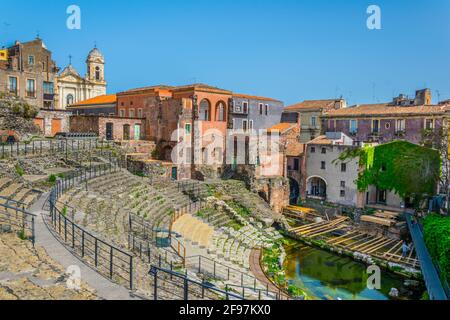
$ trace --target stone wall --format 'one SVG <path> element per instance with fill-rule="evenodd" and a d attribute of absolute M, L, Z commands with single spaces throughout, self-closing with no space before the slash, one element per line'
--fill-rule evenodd
<path fill-rule="evenodd" d="M 56 133 L 63 132 L 70 132 L 70 120 L 71 112 L 60 110 L 49 110 L 41 109 L 35 119 L 36 123 L 40 127 L 43 134 L 47 137 L 53 137 Z"/>
<path fill-rule="evenodd" d="M 70 132 L 87 133 L 95 133 L 102 139 L 107 139 L 107 124 L 111 123 L 113 127 L 113 139 L 116 140 L 135 140 L 135 126 L 139 124 L 141 134 L 139 138 L 143 137 L 145 130 L 143 119 L 110 117 L 96 116 L 71 116 L 70 121 Z M 124 128 L 127 124 L 130 127 L 129 131 L 130 137 L 127 139 L 124 135 Z"/>

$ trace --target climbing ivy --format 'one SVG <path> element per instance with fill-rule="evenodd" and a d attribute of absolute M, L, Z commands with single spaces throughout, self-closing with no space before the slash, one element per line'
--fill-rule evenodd
<path fill-rule="evenodd" d="M 424 227 L 424 239 L 431 255 L 441 269 L 441 276 L 443 280 L 450 282 L 450 217 L 446 217 L 435 214 L 429 215 L 425 218 L 423 223 Z"/>
<path fill-rule="evenodd" d="M 359 164 L 362 169 L 356 182 L 359 192 L 365 192 L 371 184 L 382 190 L 393 191 L 403 198 L 410 197 L 417 206 L 424 197 L 434 195 L 440 175 L 441 160 L 438 151 L 420 146 L 404 141 L 395 141 L 393 142 L 376 146 L 368 146 L 361 148 L 350 149 L 342 154 L 338 160 L 343 161 L 359 157 Z"/>

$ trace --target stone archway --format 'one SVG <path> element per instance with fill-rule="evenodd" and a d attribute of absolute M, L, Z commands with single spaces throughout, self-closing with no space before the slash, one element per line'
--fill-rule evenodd
<path fill-rule="evenodd" d="M 326 180 L 319 176 L 312 176 L 307 179 L 307 195 L 308 197 L 324 199 L 325 200 L 327 196 L 327 184 Z"/>

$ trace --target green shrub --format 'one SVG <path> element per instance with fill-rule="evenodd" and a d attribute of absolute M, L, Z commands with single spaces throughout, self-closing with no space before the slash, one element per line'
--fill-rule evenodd
<path fill-rule="evenodd" d="M 24 230 L 22 230 L 17 233 L 18 237 L 22 240 L 27 240 L 28 238 L 26 235 L 26 234 Z"/>
<path fill-rule="evenodd" d="M 16 164 L 15 167 L 16 172 L 19 176 L 23 176 L 25 173 L 24 169 L 19 165 L 21 164 Z"/>
<path fill-rule="evenodd" d="M 437 263 L 441 270 L 441 276 L 445 281 L 449 282 L 450 278 L 450 217 L 446 217 L 435 214 L 427 216 L 424 220 L 424 239 L 430 253 L 434 261 Z"/>
<path fill-rule="evenodd" d="M 57 176 L 53 174 L 49 176 L 48 181 L 48 182 L 53 183 L 55 183 L 57 179 Z"/>

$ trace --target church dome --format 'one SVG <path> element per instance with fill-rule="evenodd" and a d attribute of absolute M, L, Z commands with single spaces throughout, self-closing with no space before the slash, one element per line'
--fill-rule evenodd
<path fill-rule="evenodd" d="M 88 60 L 94 59 L 97 58 L 104 59 L 104 58 L 103 54 L 99 51 L 97 47 L 96 47 L 90 51 L 88 56 Z"/>

